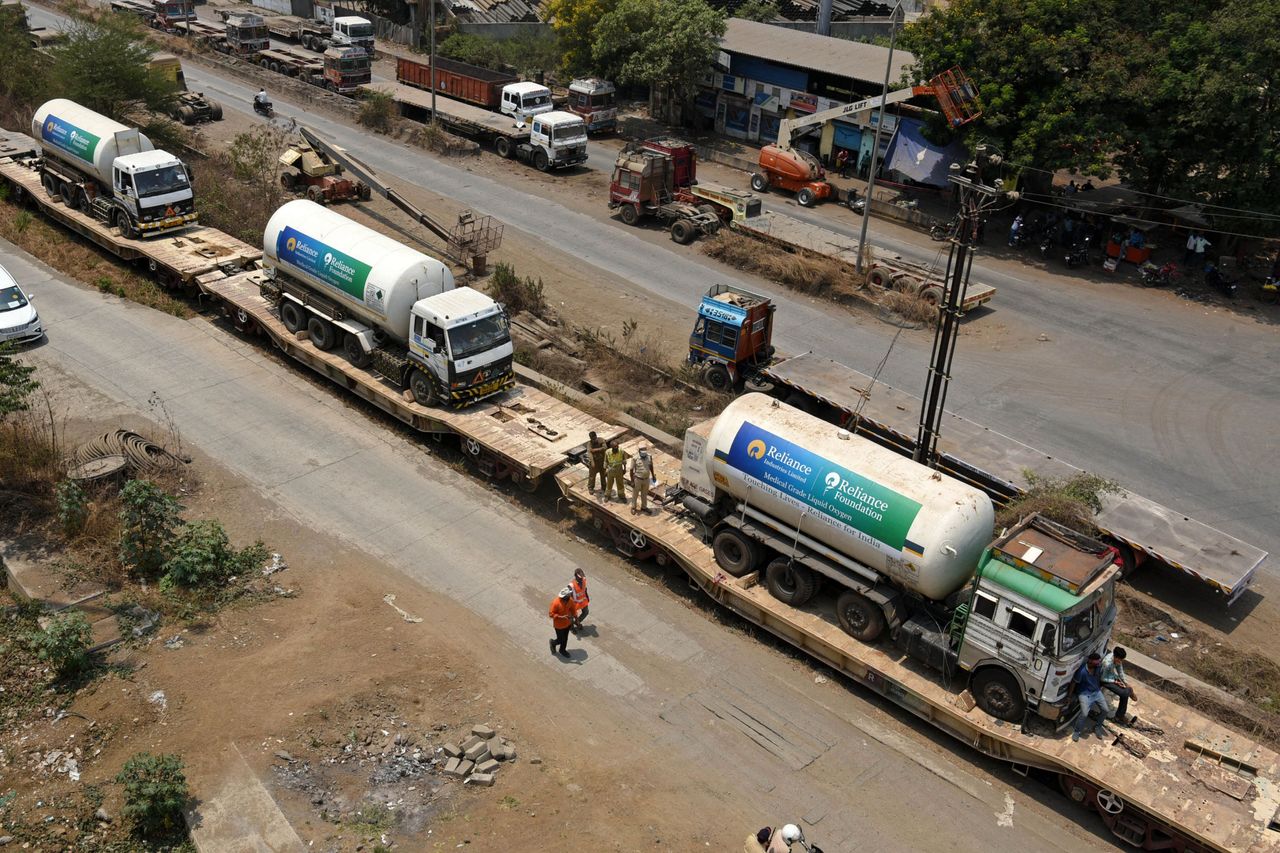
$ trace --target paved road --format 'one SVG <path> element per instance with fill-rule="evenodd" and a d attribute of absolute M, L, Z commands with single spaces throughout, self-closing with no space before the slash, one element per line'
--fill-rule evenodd
<path fill-rule="evenodd" d="M 619 562 L 581 545 L 482 483 L 428 457 L 399 431 L 357 412 L 302 377 L 297 369 L 201 319 L 183 321 L 73 284 L 1 241 L 0 262 L 33 290 L 48 331 L 48 342 L 27 355 L 48 376 L 64 375 L 130 410 L 145 414 L 152 394 L 162 397 L 183 438 L 250 483 L 303 524 L 335 534 L 478 614 L 550 678 L 574 679 L 620 716 L 638 748 L 661 754 L 676 774 L 686 762 L 713 771 L 725 800 L 762 815 L 808 815 L 827 849 L 922 849 L 936 843 L 939 827 L 945 827 L 953 849 L 1095 849 L 1099 843 L 1088 820 L 1078 825 L 1056 813 L 1067 802 L 1037 785 L 1014 789 L 1016 777 L 944 739 L 940 746 L 868 698 L 833 681 L 815 686 L 812 672 L 738 631 L 728 630 L 649 584 L 639 584 Z M 582 641 L 577 666 L 563 666 L 546 653 L 545 600 L 579 564 L 587 567 L 598 609 L 609 614 L 599 637 Z M 724 715 L 736 706 L 776 728 L 778 741 L 766 750 Z M 931 819 L 918 819 L 927 802 Z"/>
<path fill-rule="evenodd" d="M 1220 528 L 1272 553 L 1280 552 L 1280 454 L 1276 454 L 1275 424 L 1280 421 L 1280 354 L 1273 328 L 1254 319 L 1184 303 L 1165 293 L 1138 293 L 1115 284 L 1032 274 L 1014 264 L 989 261 L 975 267 L 975 277 L 1001 288 L 994 312 L 971 318 L 956 357 L 948 409 L 1061 458 L 1117 479 L 1136 492 Z M 710 282 L 739 281 L 762 286 L 694 253 L 661 248 L 611 219 L 582 213 L 482 173 L 463 170 L 412 149 L 313 114 L 277 96 L 277 107 L 282 116 L 299 118 L 380 169 L 496 217 L 629 282 L 636 289 L 691 307 Z M 868 372 L 882 359 L 895 330 L 874 322 L 853 322 L 848 314 L 766 284 L 778 301 L 778 345 L 787 352 L 816 351 Z M 930 342 L 925 334 L 902 336 L 881 374 L 885 382 L 916 394 L 922 389 Z M 247 111 L 251 89 L 193 65 L 186 72 L 190 84 L 222 100 L 225 109 Z M 927 255 L 937 245 L 889 224 L 872 222 L 873 241 Z M 852 219 L 847 211 L 820 209 L 804 216 Z M 1280 575 L 1280 559 L 1271 559 L 1263 570 Z M 1003 325 L 1015 339 L 984 330 Z"/>

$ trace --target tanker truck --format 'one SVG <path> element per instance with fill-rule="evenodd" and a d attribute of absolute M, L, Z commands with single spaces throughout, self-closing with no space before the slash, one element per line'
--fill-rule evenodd
<path fill-rule="evenodd" d="M 53 198 L 60 197 L 63 203 L 118 229 L 124 238 L 151 237 L 195 224 L 198 220 L 188 168 L 179 158 L 156 148 L 139 130 L 126 126 L 65 99 L 54 99 L 43 104 L 32 117 L 32 134 L 40 148 L 39 170 L 45 191 Z"/>
<path fill-rule="evenodd" d="M 725 573 L 740 578 L 756 571 L 774 597 L 796 608 L 810 603 L 825 585 L 833 592 L 836 622 L 848 635 L 870 644 L 887 637 L 906 657 L 942 673 L 947 682 L 963 675 L 973 699 L 987 714 L 1011 722 L 1026 722 L 1034 715 L 1064 726 L 1075 707 L 1070 694 L 1072 678 L 1087 655 L 1105 650 L 1114 621 L 1115 550 L 1042 517 L 1032 516 L 995 539 L 993 506 L 986 493 L 760 393 L 738 397 L 716 418 L 687 431 L 680 475 L 684 506 L 708 524 L 715 561 Z"/>
<path fill-rule="evenodd" d="M 503 392 L 514 384 L 513 351 L 505 308 L 487 296 L 469 287 L 455 287 L 452 271 L 441 262 L 313 202 L 298 199 L 281 206 L 268 221 L 263 241 L 265 276 L 261 295 L 278 310 L 283 325 L 291 332 L 306 331 L 312 343 L 323 352 L 339 348 L 355 367 L 368 367 L 398 387 L 409 390 L 417 404 L 458 408 Z"/>

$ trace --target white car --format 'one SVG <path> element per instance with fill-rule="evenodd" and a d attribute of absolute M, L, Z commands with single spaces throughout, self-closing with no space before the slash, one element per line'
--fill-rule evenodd
<path fill-rule="evenodd" d="M 0 342 L 27 342 L 40 340 L 44 333 L 40 319 L 30 300 L 7 270 L 0 266 Z"/>

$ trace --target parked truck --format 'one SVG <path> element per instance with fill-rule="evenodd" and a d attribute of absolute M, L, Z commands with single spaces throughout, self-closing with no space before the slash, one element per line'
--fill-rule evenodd
<path fill-rule="evenodd" d="M 271 35 L 300 43 L 305 47 L 318 53 L 326 49 L 332 37 L 332 29 L 328 24 L 291 15 L 273 16 L 264 18 L 265 25 Z"/>
<path fill-rule="evenodd" d="M 262 51 L 270 48 L 270 34 L 263 17 L 254 13 L 235 13 L 227 16 L 225 20 L 225 32 L 219 47 L 222 51 L 239 57 L 253 59 Z"/>
<path fill-rule="evenodd" d="M 566 109 L 582 117 L 589 133 L 608 133 L 616 130 L 617 122 L 616 89 L 613 83 L 599 78 L 582 78 L 571 81 L 569 88 L 569 97 Z"/>
<path fill-rule="evenodd" d="M 338 348 L 353 365 L 372 369 L 399 387 L 408 389 L 420 405 L 464 406 L 505 391 L 514 384 L 513 351 L 504 307 L 474 289 L 454 286 L 454 276 L 446 265 L 309 200 L 288 201 L 271 216 L 264 234 L 265 298 L 279 309 L 281 321 L 290 333 L 305 330 L 315 347 L 325 352 Z"/>
<path fill-rule="evenodd" d="M 161 77 L 174 89 L 175 99 L 170 111 L 170 117 L 188 126 L 203 122 L 223 120 L 222 106 L 216 101 L 205 96 L 203 92 L 195 92 L 187 89 L 185 78 L 179 57 L 169 53 L 156 53 L 152 58 L 149 64 L 150 69 Z"/>
<path fill-rule="evenodd" d="M 505 85 L 502 89 L 499 110 L 502 114 L 507 115 L 520 122 L 526 122 L 535 116 L 548 113 L 554 110 L 551 93 L 546 86 L 530 81 L 522 81 Z"/>
<path fill-rule="evenodd" d="M 333 47 L 354 48 L 362 51 L 370 57 L 374 56 L 375 37 L 373 24 L 366 18 L 355 16 L 338 16 L 333 19 L 330 41 Z"/>
<path fill-rule="evenodd" d="M 836 586 L 835 615 L 842 630 L 862 642 L 873 643 L 887 633 L 907 656 L 951 678 L 965 675 L 977 705 L 997 719 L 1021 723 L 1028 711 L 1056 723 L 1071 717 L 1070 680 L 1089 654 L 1105 650 L 1114 620 L 1115 550 L 1040 517 L 1032 517 L 993 542 L 994 509 L 986 493 L 761 394 L 747 394 L 732 402 L 716 419 L 686 433 L 681 480 L 684 506 L 710 526 L 716 564 L 736 578 L 758 570 L 773 597 L 796 608 L 809 603 L 823 583 Z"/>
<path fill-rule="evenodd" d="M 507 115 L 520 122 L 526 122 L 534 116 L 552 111 L 554 107 L 550 90 L 544 85 L 520 80 L 516 76 L 436 56 L 434 90 L 440 95 Z M 404 57 L 397 57 L 397 80 L 402 84 L 429 91 L 433 90 L 431 64 Z"/>
<path fill-rule="evenodd" d="M 354 94 L 363 85 L 370 83 L 372 79 L 371 54 L 362 48 L 354 46 L 334 46 L 325 50 L 323 57 L 323 86 L 333 92 L 346 95 Z"/>
<path fill-rule="evenodd" d="M 193 190 L 185 163 L 170 153 L 155 149 L 149 139 L 140 132 L 65 99 L 53 99 L 39 107 L 32 118 L 32 135 L 40 144 L 39 170 L 45 191 L 51 197 L 60 197 L 64 203 L 119 229 L 122 237 L 149 237 L 193 225 L 198 221 Z"/>

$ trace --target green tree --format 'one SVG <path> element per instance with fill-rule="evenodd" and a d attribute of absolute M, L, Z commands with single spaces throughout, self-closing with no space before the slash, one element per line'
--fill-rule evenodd
<path fill-rule="evenodd" d="M 36 366 L 27 364 L 13 356 L 13 345 L 8 343 L 0 343 L 0 422 L 11 413 L 28 410 L 30 396 L 40 387 L 38 381 L 32 379 Z"/>
<path fill-rule="evenodd" d="M 125 818 L 131 822 L 136 833 L 142 836 L 155 838 L 175 835 L 183 825 L 183 810 L 191 799 L 181 757 L 171 754 L 152 755 L 146 751 L 131 756 L 115 779 L 124 786 L 125 803 L 122 811 Z"/>
<path fill-rule="evenodd" d="M 623 83 L 643 84 L 670 89 L 677 97 L 688 98 L 696 91 L 697 80 L 713 67 L 720 40 L 725 30 L 725 15 L 702 0 L 618 0 L 616 7 L 597 22 L 593 47 L 593 56 L 600 71 Z"/>
<path fill-rule="evenodd" d="M 133 15 L 111 14 L 98 20 L 78 19 L 72 23 L 67 39 L 52 48 L 52 65 L 49 73 L 50 89 L 67 99 L 126 123 L 130 113 L 140 107 L 156 112 L 168 112 L 174 97 L 173 86 L 148 66 L 155 49 L 144 38 L 142 25 Z"/>
<path fill-rule="evenodd" d="M 780 15 L 780 6 L 778 0 L 746 0 L 734 10 L 733 17 L 760 22 L 769 22 L 778 19 Z"/>
<path fill-rule="evenodd" d="M 24 7 L 16 5 L 0 5 L 0 105 L 6 112 L 28 110 L 37 103 L 43 86 L 42 57 L 36 52 L 29 39 Z"/>
<path fill-rule="evenodd" d="M 572 76 L 586 76 L 592 74 L 608 77 L 609 71 L 596 67 L 593 53 L 597 24 L 618 5 L 618 0 L 550 0 L 547 7 L 547 15 L 559 39 L 562 52 L 562 72 Z"/>
<path fill-rule="evenodd" d="M 131 480 L 121 491 L 121 515 L 122 527 L 119 552 L 121 562 L 142 576 L 152 578 L 157 577 L 169 559 L 175 534 L 182 523 L 179 514 L 184 507 L 153 483 L 143 480 Z"/>

